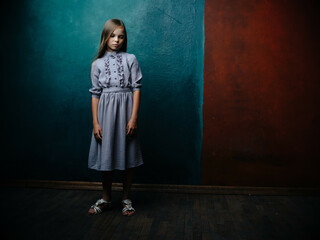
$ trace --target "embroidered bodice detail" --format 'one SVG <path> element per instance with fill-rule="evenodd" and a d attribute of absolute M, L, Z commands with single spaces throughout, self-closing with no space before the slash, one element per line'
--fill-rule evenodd
<path fill-rule="evenodd" d="M 126 88 L 131 88 L 133 92 L 141 89 L 142 83 L 141 85 L 142 74 L 138 62 L 134 54 L 119 51 L 109 52 L 107 50 L 103 57 L 96 59 L 91 65 L 91 78 L 92 86 L 89 90 L 92 94 L 93 97 L 100 97 L 102 92 L 103 88 L 117 87 Z"/>
<path fill-rule="evenodd" d="M 120 87 L 124 87 L 124 68 L 122 62 L 122 56 L 123 55 L 119 54 L 118 53 L 116 61 L 117 63 L 117 70 L 120 83 Z"/>
<path fill-rule="evenodd" d="M 119 78 L 118 80 L 120 84 L 120 87 L 124 88 L 124 71 L 122 55 L 122 54 L 117 53 L 119 54 L 107 54 L 107 56 L 104 60 L 105 64 L 105 71 L 106 83 L 107 87 L 109 87 L 111 86 L 110 81 L 111 83 L 111 75 L 110 62 L 110 58 L 112 58 L 116 60 L 116 64 L 117 74 Z"/>
<path fill-rule="evenodd" d="M 108 56 L 105 60 L 104 58 L 105 66 L 105 71 L 106 81 L 107 87 L 110 87 L 111 76 L 111 72 L 110 67 L 109 57 Z"/>

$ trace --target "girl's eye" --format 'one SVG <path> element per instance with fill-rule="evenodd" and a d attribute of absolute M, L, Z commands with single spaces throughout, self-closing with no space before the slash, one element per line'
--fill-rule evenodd
<path fill-rule="evenodd" d="M 120 35 L 119 38 L 124 39 L 124 35 Z M 112 34 L 110 37 L 114 38 L 116 36 Z"/>

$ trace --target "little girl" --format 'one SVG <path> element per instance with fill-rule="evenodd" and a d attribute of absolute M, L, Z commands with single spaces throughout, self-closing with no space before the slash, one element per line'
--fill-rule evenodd
<path fill-rule="evenodd" d="M 140 101 L 140 93 L 142 74 L 137 60 L 134 54 L 127 53 L 127 38 L 126 29 L 123 22 L 119 19 L 110 19 L 105 24 L 102 31 L 99 51 L 97 56 L 91 66 L 91 77 L 92 87 L 89 91 L 92 96 L 92 106 L 93 128 L 88 160 L 88 168 L 101 171 L 103 191 L 102 198 L 97 200 L 95 204 L 91 206 L 88 213 L 92 215 L 100 213 L 111 207 L 111 200 L 112 174 L 114 169 L 122 170 L 123 182 L 122 214 L 126 216 L 130 216 L 134 214 L 135 210 L 132 206 L 132 202 L 129 198 L 130 189 L 132 182 L 134 168 L 143 164 L 143 162 L 138 135 L 137 120 Z"/>

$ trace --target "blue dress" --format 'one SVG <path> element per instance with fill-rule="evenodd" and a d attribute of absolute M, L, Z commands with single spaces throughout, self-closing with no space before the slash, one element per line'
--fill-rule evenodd
<path fill-rule="evenodd" d="M 102 141 L 98 140 L 94 137 L 94 132 L 92 129 L 92 134 L 88 160 L 88 168 L 100 171 L 124 170 L 142 165 L 143 161 L 140 145 L 138 132 L 134 137 L 126 135 L 126 127 L 131 117 L 133 106 L 133 91 L 141 91 L 142 83 L 141 85 L 142 74 L 137 60 L 134 54 L 120 51 L 115 51 L 111 53 L 107 51 L 103 57 L 96 59 L 91 66 L 91 79 L 92 87 L 88 90 L 94 98 L 99 98 L 98 111 L 98 121 L 102 131 Z"/>

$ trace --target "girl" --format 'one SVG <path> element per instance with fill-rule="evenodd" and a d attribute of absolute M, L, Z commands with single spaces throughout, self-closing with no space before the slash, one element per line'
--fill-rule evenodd
<path fill-rule="evenodd" d="M 93 128 L 89 153 L 88 164 L 88 168 L 101 171 L 102 175 L 102 184 L 103 188 L 102 197 L 90 208 L 88 213 L 92 215 L 100 213 L 111 207 L 111 198 L 112 177 L 113 169 L 122 170 L 123 183 L 122 214 L 126 216 L 130 216 L 134 214 L 135 210 L 132 206 L 132 202 L 129 198 L 130 188 L 132 183 L 134 168 L 143 164 L 143 161 L 137 131 L 137 122 L 140 99 L 140 93 L 142 74 L 137 60 L 134 54 L 127 53 L 127 38 L 126 29 L 123 22 L 119 19 L 110 19 L 105 24 L 102 31 L 99 51 L 91 66 L 91 77 L 92 87 L 89 91 L 92 96 L 92 106 Z"/>

